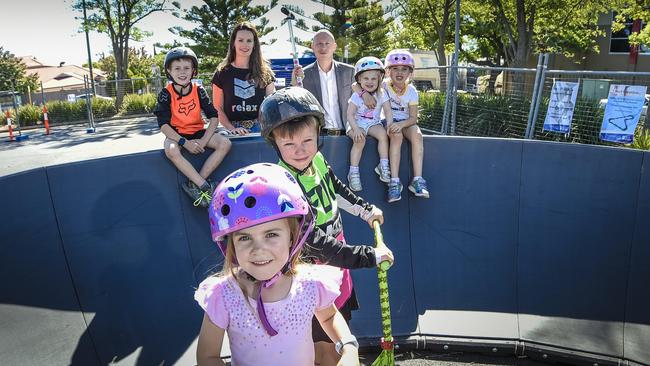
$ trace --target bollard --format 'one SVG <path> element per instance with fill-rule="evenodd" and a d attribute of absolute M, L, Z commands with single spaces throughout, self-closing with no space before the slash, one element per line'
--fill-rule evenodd
<path fill-rule="evenodd" d="M 13 135 L 13 128 L 11 119 L 11 115 L 9 111 L 6 111 L 6 118 L 9 130 L 9 135 L 10 141 L 15 141 L 15 139 Z"/>
<path fill-rule="evenodd" d="M 43 116 L 46 133 L 46 135 L 49 135 L 50 133 L 49 121 L 47 113 L 47 108 L 44 104 L 43 106 Z"/>

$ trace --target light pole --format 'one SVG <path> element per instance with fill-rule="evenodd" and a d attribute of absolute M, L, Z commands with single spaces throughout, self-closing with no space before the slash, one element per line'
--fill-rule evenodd
<path fill-rule="evenodd" d="M 91 53 L 89 38 L 88 30 L 88 26 L 86 10 L 86 4 L 85 0 L 82 0 L 83 11 L 84 21 L 84 28 L 86 41 L 88 61 L 90 76 L 91 87 L 93 96 L 96 95 L 94 80 Z"/>

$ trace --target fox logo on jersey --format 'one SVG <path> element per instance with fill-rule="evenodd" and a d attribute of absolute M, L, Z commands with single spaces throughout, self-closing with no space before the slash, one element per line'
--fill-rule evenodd
<path fill-rule="evenodd" d="M 179 105 L 178 112 L 181 113 L 185 114 L 187 116 L 190 112 L 196 108 L 196 104 L 194 100 L 195 99 L 193 99 L 189 101 L 184 103 L 180 103 Z"/>

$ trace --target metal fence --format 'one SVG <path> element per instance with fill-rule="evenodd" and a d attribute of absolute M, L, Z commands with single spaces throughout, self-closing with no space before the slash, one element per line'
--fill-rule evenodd
<path fill-rule="evenodd" d="M 429 68 L 436 70 L 439 77 L 432 82 L 433 88 L 420 94 L 420 126 L 426 131 L 438 134 L 495 137 L 522 138 L 605 145 L 617 145 L 600 139 L 600 134 L 610 87 L 614 85 L 631 85 L 647 87 L 646 104 L 642 111 L 638 124 L 639 128 L 646 127 L 648 97 L 650 93 L 650 73 L 645 72 L 547 70 L 545 56 L 541 55 L 537 69 L 492 68 L 488 67 L 457 67 L 456 87 L 449 92 L 447 82 L 454 68 L 446 67 Z M 543 129 L 552 93 L 554 83 L 559 81 L 578 83 L 577 96 L 573 111 L 570 130 L 566 132 L 550 132 Z"/>
<path fill-rule="evenodd" d="M 646 86 L 650 96 L 650 73 L 644 72 L 546 70 L 546 55 L 541 55 L 536 69 L 524 69 L 489 67 L 434 67 L 426 68 L 429 80 L 415 80 L 415 84 L 421 90 L 419 124 L 425 132 L 449 135 L 536 139 L 591 144 L 614 145 L 599 138 L 609 91 L 611 85 L 629 85 Z M 139 78 L 101 81 L 94 84 L 94 92 L 88 83 L 70 98 L 58 102 L 48 99 L 49 119 L 53 123 L 86 121 L 92 129 L 96 120 L 133 115 L 150 114 L 155 106 L 157 94 L 168 83 L 165 75 L 153 78 Z M 561 81 L 578 83 L 577 98 L 573 110 L 570 130 L 562 133 L 545 131 L 543 127 L 555 83 Z M 211 73 L 197 76 L 210 96 L 212 95 Z M 645 106 L 639 121 L 639 126 L 647 126 L 647 106 Z M 449 85 L 453 71 L 455 74 L 455 85 Z"/>

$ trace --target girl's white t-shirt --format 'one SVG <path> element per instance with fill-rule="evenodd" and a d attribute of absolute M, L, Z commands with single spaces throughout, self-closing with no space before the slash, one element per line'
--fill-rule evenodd
<path fill-rule="evenodd" d="M 417 91 L 411 83 L 407 84 L 406 90 L 403 95 L 398 95 L 392 87 L 389 81 L 384 81 L 382 85 L 386 94 L 387 94 L 390 101 L 394 121 L 399 121 L 409 119 L 409 106 L 419 104 L 419 96 Z"/>

